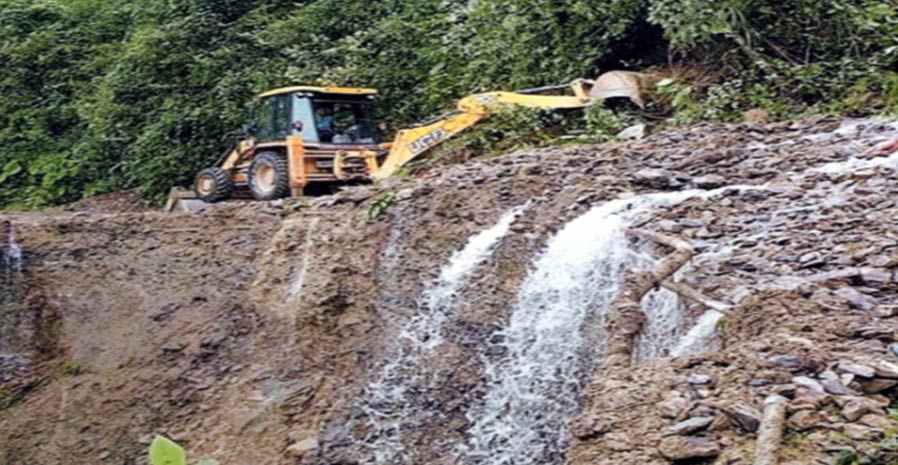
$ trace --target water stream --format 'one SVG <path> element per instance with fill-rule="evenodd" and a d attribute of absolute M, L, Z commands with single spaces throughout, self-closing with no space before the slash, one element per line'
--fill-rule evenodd
<path fill-rule="evenodd" d="M 364 442 L 366 448 L 370 453 L 369 458 L 365 463 L 394 465 L 409 463 L 412 459 L 402 443 L 402 430 L 415 427 L 412 415 L 421 411 L 406 395 L 413 389 L 419 389 L 428 381 L 422 360 L 443 342 L 442 332 L 444 324 L 450 316 L 455 296 L 467 283 L 477 266 L 489 258 L 514 221 L 526 207 L 520 206 L 508 211 L 490 228 L 472 236 L 461 250 L 454 253 L 437 278 L 426 287 L 418 304 L 418 312 L 399 334 L 396 352 L 382 369 L 378 377 L 367 388 L 361 408 L 368 420 L 368 436 Z"/>
<path fill-rule="evenodd" d="M 472 425 L 466 463 L 481 465 L 528 465 L 561 463 L 561 454 L 568 439 L 567 423 L 579 408 L 579 394 L 586 377 L 602 352 L 604 340 L 600 330 L 582 331 L 584 324 L 591 320 L 590 328 L 602 328 L 601 321 L 615 298 L 633 254 L 624 233 L 636 221 L 658 207 L 671 205 L 692 197 L 708 198 L 727 191 L 755 188 L 736 186 L 712 191 L 688 191 L 649 194 L 614 200 L 597 206 L 569 223 L 549 241 L 545 250 L 536 259 L 519 292 L 508 325 L 493 336 L 503 357 L 484 359 L 488 389 L 482 404 L 472 408 L 468 415 Z M 664 295 L 659 295 L 660 305 L 669 305 Z"/>
<path fill-rule="evenodd" d="M 8 223 L 8 232 L 7 243 L 3 250 L 3 265 L 6 270 L 10 270 L 16 273 L 20 273 L 22 270 L 22 251 L 21 246 L 16 242 L 15 230 L 12 223 Z"/>

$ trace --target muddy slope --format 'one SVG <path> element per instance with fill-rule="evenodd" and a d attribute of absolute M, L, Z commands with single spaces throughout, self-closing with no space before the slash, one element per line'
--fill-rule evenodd
<path fill-rule="evenodd" d="M 877 448 L 894 423 L 884 409 L 896 397 L 888 364 L 895 364 L 898 234 L 898 176 L 894 161 L 885 158 L 811 170 L 850 159 L 897 131 L 893 124 L 819 120 L 763 126 L 701 126 L 656 134 L 643 141 L 516 153 L 378 187 L 353 188 L 337 195 L 278 206 L 239 203 L 218 205 L 199 214 L 116 213 L 7 214 L 22 254 L 21 271 L 4 264 L 0 326 L 0 464 L 63 463 L 139 463 L 153 434 L 165 434 L 184 444 L 193 458 L 214 457 L 223 463 L 322 464 L 383 463 L 436 464 L 494 462 L 465 453 L 472 425 L 471 412 L 489 391 L 483 364 L 503 354 L 494 334 L 506 325 L 521 285 L 546 242 L 567 223 L 604 202 L 623 196 L 739 185 L 767 186 L 758 190 L 730 190 L 710 200 L 690 199 L 643 217 L 637 226 L 687 239 L 698 253 L 677 279 L 734 308 L 720 323 L 720 339 L 695 356 L 664 357 L 707 309 L 682 301 L 684 318 L 658 357 L 639 361 L 627 369 L 604 373 L 596 362 L 584 376 L 566 448 L 546 452 L 544 463 L 667 463 L 675 459 L 749 463 L 757 429 L 732 420 L 732 411 L 758 411 L 769 393 L 783 394 L 791 401 L 789 435 L 783 458 L 801 463 L 829 460 L 845 448 Z M 493 226 L 506 211 L 522 204 L 527 207 L 454 295 L 440 333 L 444 341 L 408 372 L 415 376 L 403 398 L 412 407 L 397 425 L 402 453 L 385 462 L 376 451 L 386 433 L 373 426 L 370 392 L 403 342 L 399 336 L 422 311 L 421 298 L 450 259 L 472 236 Z M 378 218 L 368 220 L 370 207 L 387 191 L 396 199 Z M 681 421 L 707 422 L 705 426 L 666 431 Z M 695 457 L 672 457 L 675 451 L 693 451 Z M 647 248 L 646 253 L 662 256 L 666 250 Z"/>

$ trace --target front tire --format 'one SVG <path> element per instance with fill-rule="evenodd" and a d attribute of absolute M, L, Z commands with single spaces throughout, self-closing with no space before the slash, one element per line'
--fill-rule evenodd
<path fill-rule="evenodd" d="M 263 152 L 255 157 L 250 167 L 248 178 L 249 189 L 253 197 L 258 200 L 273 200 L 289 196 L 290 191 L 287 158 L 279 153 L 271 152 Z"/>
<path fill-rule="evenodd" d="M 234 186 L 229 174 L 220 168 L 209 168 L 201 171 L 197 176 L 194 189 L 197 196 L 206 203 L 214 203 L 228 198 L 232 195 Z"/>

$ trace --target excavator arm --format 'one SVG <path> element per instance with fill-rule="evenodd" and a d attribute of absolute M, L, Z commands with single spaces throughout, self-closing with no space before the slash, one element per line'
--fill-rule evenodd
<path fill-rule="evenodd" d="M 458 102 L 456 111 L 432 123 L 399 131 L 390 147 L 389 154 L 380 166 L 371 171 L 371 177 L 377 180 L 387 178 L 398 169 L 423 153 L 494 114 L 498 113 L 509 107 L 521 107 L 559 109 L 583 108 L 600 102 L 609 97 L 627 97 L 642 106 L 641 89 L 649 77 L 641 74 L 619 71 L 614 71 L 604 74 L 595 80 L 577 79 L 568 86 L 554 86 L 515 92 L 492 92 L 469 95 Z M 556 91 L 568 87 L 573 90 L 573 95 L 543 95 L 544 92 Z"/>

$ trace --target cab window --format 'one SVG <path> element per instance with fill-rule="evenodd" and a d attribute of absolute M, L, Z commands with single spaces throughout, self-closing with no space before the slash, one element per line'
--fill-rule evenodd
<path fill-rule="evenodd" d="M 280 95 L 262 99 L 254 113 L 254 125 L 256 138 L 261 142 L 285 139 L 287 135 L 291 132 L 291 95 Z"/>

